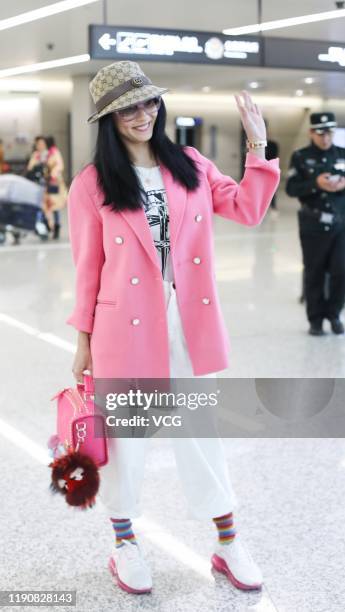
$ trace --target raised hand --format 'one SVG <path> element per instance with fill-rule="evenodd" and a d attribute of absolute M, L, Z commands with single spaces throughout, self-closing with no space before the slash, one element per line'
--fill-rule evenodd
<path fill-rule="evenodd" d="M 261 111 L 258 106 L 254 104 L 251 97 L 247 91 L 244 90 L 241 92 L 243 100 L 239 94 L 234 96 L 238 107 L 242 124 L 247 136 L 247 139 L 252 142 L 266 140 L 266 126 Z"/>

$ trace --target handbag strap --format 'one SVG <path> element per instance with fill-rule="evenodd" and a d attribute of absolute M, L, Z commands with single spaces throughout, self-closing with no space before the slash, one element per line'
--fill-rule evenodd
<path fill-rule="evenodd" d="M 87 393 L 94 393 L 94 383 L 93 378 L 91 375 L 87 374 L 83 374 L 84 386 L 84 391 Z"/>
<path fill-rule="evenodd" d="M 94 382 L 92 376 L 90 375 L 83 374 L 83 382 L 81 383 L 77 382 L 77 389 L 80 395 L 84 401 L 90 397 L 88 396 L 93 396 L 94 394 Z"/>

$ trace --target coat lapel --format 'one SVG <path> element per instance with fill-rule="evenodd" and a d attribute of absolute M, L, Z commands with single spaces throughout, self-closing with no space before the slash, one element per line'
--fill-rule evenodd
<path fill-rule="evenodd" d="M 169 217 L 169 226 L 171 250 L 176 251 L 177 238 L 181 225 L 186 205 L 187 197 L 187 192 L 186 188 L 174 180 L 170 172 L 165 166 L 161 165 L 161 169 L 163 180 L 166 190 L 168 203 Z M 122 215 L 135 233 L 142 245 L 154 264 L 160 269 L 160 263 L 156 249 L 153 241 L 151 231 L 143 208 L 134 211 L 130 210 L 120 211 Z"/>

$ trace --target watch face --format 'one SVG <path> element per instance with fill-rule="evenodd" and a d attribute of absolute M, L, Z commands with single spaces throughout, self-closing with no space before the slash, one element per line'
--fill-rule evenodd
<path fill-rule="evenodd" d="M 294 422 L 308 419 L 321 412 L 327 405 L 330 401 L 333 395 L 335 384 L 334 379 L 294 379 L 278 378 L 274 379 L 266 378 L 255 379 L 255 386 L 257 395 L 263 406 L 274 415 L 284 420 Z"/>

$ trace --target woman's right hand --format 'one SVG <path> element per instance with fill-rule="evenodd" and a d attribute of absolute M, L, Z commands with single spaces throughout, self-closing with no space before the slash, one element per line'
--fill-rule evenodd
<path fill-rule="evenodd" d="M 85 332 L 79 332 L 77 349 L 72 367 L 72 371 L 77 383 L 83 383 L 83 374 L 84 370 L 89 370 L 92 377 L 92 362 L 90 346 L 89 339 L 89 335 Z"/>

